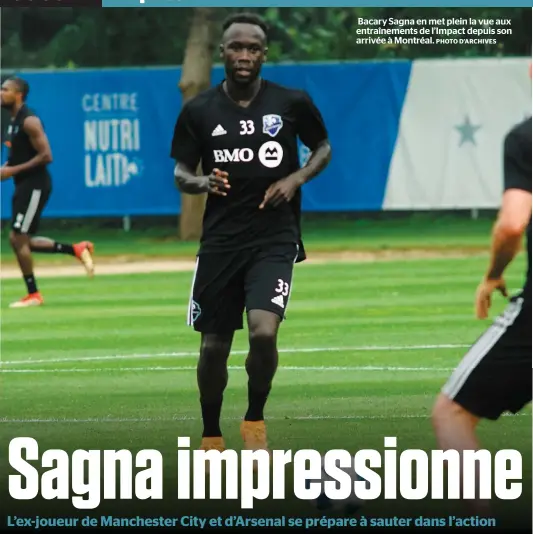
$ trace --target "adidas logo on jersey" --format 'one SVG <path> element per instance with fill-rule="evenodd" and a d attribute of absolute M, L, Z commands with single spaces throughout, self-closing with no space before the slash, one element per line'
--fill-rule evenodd
<path fill-rule="evenodd" d="M 284 309 L 284 300 L 282 296 L 283 295 L 278 295 L 271 300 L 271 302 L 279 306 Z"/>
<path fill-rule="evenodd" d="M 213 138 L 215 136 L 219 136 L 227 134 L 227 132 L 220 124 L 213 130 L 212 134 Z"/>

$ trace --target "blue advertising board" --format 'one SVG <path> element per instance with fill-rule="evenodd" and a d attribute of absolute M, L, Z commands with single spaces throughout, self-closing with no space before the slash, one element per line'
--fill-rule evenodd
<path fill-rule="evenodd" d="M 180 213 L 180 195 L 173 182 L 173 162 L 169 156 L 173 128 L 182 104 L 178 83 L 181 75 L 180 67 L 153 68 L 20 72 L 31 87 L 28 103 L 41 117 L 51 144 L 54 160 L 50 167 L 53 180 L 53 193 L 43 216 L 56 218 L 152 215 L 175 215 Z M 272 81 L 308 91 L 323 115 L 330 134 L 334 157 L 329 167 L 321 176 L 304 187 L 303 211 L 330 212 L 381 209 L 403 104 L 409 81 L 411 66 L 409 61 L 394 62 L 377 62 L 279 65 L 265 66 L 263 75 Z M 2 218 L 10 217 L 13 185 L 10 180 L 1 185 L 1 202 Z M 212 84 L 219 83 L 223 77 L 223 68 L 215 66 L 212 75 Z M 302 146 L 301 161 L 305 161 L 306 149 Z"/>

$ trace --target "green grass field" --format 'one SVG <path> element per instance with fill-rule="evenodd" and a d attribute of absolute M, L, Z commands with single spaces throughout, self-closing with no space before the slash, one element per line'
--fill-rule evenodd
<path fill-rule="evenodd" d="M 383 436 L 398 436 L 398 449 L 414 448 L 431 449 L 435 444 L 429 417 L 436 394 L 467 348 L 489 324 L 473 318 L 473 294 L 486 265 L 486 257 L 455 259 L 409 260 L 354 264 L 297 265 L 288 318 L 279 331 L 280 366 L 266 412 L 271 447 L 285 449 L 383 449 Z M 41 279 L 40 286 L 46 297 L 46 305 L 40 309 L 8 310 L 7 303 L 21 296 L 22 285 L 20 280 L 2 280 L 2 411 L 1 428 L 4 456 L 9 438 L 22 435 L 36 437 L 42 449 L 51 448 L 154 448 L 164 451 L 167 490 L 175 513 L 181 511 L 174 498 L 176 437 L 189 435 L 195 448 L 201 433 L 195 368 L 200 337 L 184 325 L 192 273 L 86 277 Z M 521 502 L 496 503 L 496 510 L 509 529 L 524 517 L 531 520 L 531 411 L 528 407 L 523 414 L 480 425 L 480 438 L 489 450 L 516 448 L 524 457 L 524 493 Z M 239 424 L 246 407 L 246 374 L 243 367 L 246 350 L 246 330 L 236 334 L 222 424 L 228 447 L 240 447 Z M 367 503 L 366 515 L 406 515 L 411 508 L 415 513 L 460 515 L 462 508 L 457 502 L 412 503 L 401 501 Z M 441 240 L 404 231 L 396 246 L 414 243 L 423 248 L 439 243 L 443 248 L 457 242 L 481 249 L 488 238 L 485 230 Z M 314 514 L 309 504 L 290 500 L 275 504 L 276 513 Z M 525 265 L 523 254 L 507 274 L 509 288 L 520 288 Z M 210 515 L 224 506 L 218 501 L 198 508 Z M 153 503 L 138 502 L 133 512 L 153 511 Z M 492 316 L 503 309 L 505 302 L 496 296 Z M 269 511 L 274 504 L 259 501 L 257 510 Z M 4 480 L 9 467 L 3 462 L 0 473 Z M 116 506 L 104 501 L 102 509 L 116 510 Z M 131 504 L 126 503 L 122 513 L 131 514 Z M 45 503 L 49 513 L 58 503 Z M 19 505 L 30 514 L 27 502 Z"/>
<path fill-rule="evenodd" d="M 440 251 L 454 249 L 466 251 L 486 251 L 489 243 L 490 230 L 493 220 L 493 216 L 484 216 L 474 221 L 464 217 L 420 214 L 406 219 L 380 220 L 304 219 L 303 226 L 306 248 L 315 252 L 336 252 L 350 250 L 363 250 L 368 251 L 428 249 Z M 125 232 L 121 229 L 95 229 L 94 225 L 51 224 L 44 219 L 39 232 L 62 242 L 74 242 L 88 239 L 96 242 L 98 258 L 105 260 L 119 256 L 130 260 L 161 258 L 192 258 L 197 250 L 197 242 L 182 242 L 176 236 L 178 226 L 154 227 L 138 227 L 134 224 L 131 231 Z M 15 260 L 9 245 L 9 228 L 7 224 L 2 230 L 0 244 L 0 256 L 3 264 L 14 264 Z M 55 255 L 39 255 L 39 264 L 65 263 L 64 257 Z"/>

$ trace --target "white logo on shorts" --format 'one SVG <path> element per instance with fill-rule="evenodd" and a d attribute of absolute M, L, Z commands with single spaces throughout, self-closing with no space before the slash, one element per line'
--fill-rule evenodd
<path fill-rule="evenodd" d="M 201 309 L 199 304 L 195 301 L 193 299 L 191 309 L 191 317 L 192 323 L 193 323 L 197 320 L 201 313 Z"/>
<path fill-rule="evenodd" d="M 259 150 L 258 156 L 261 163 L 266 167 L 270 168 L 274 168 L 279 166 L 283 158 L 283 148 L 278 142 L 274 141 L 268 141 L 261 146 Z"/>
<path fill-rule="evenodd" d="M 21 228 L 24 218 L 24 214 L 20 213 L 18 213 L 16 217 L 15 223 L 14 223 L 13 227 L 17 229 Z"/>
<path fill-rule="evenodd" d="M 285 305 L 284 304 L 284 300 L 282 296 L 283 295 L 279 295 L 270 300 L 272 303 L 276 304 L 282 308 L 284 309 Z"/>

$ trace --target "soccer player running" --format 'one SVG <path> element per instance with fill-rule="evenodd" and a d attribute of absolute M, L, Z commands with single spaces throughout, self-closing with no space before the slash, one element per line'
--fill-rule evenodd
<path fill-rule="evenodd" d="M 220 51 L 227 77 L 218 85 L 202 93 L 185 104 L 176 123 L 170 156 L 176 161 L 175 178 L 178 189 L 187 194 L 208 193 L 203 222 L 203 229 L 192 286 L 187 323 L 202 335 L 197 374 L 203 423 L 201 449 L 225 450 L 220 424 L 223 395 L 228 380 L 227 363 L 235 331 L 243 328 L 243 314 L 246 309 L 249 337 L 249 353 L 245 363 L 248 376 L 248 408 L 240 427 L 245 449 L 253 450 L 268 449 L 264 410 L 278 364 L 277 337 L 279 325 L 284 318 L 292 287 L 293 266 L 306 258 L 301 238 L 300 219 L 301 186 L 317 176 L 330 163 L 331 151 L 326 128 L 320 113 L 306 92 L 287 88 L 264 79 L 259 75 L 267 53 L 267 27 L 260 17 L 246 13 L 232 16 L 224 24 Z M 300 169 L 297 142 L 298 137 L 313 153 L 305 166 Z M 197 177 L 195 171 L 201 159 L 204 176 Z"/>
<path fill-rule="evenodd" d="M 85 241 L 75 244 L 62 244 L 48 238 L 34 236 L 39 227 L 41 215 L 48 201 L 52 190 L 51 179 L 47 166 L 52 160 L 51 148 L 42 123 L 38 116 L 27 107 L 26 101 L 29 91 L 29 84 L 24 80 L 14 77 L 5 81 L 1 88 L 1 106 L 9 111 L 12 117 L 8 129 L 7 145 L 10 149 L 7 162 L 0 169 L 1 182 L 13 177 L 15 188 L 12 203 L 12 216 L 10 242 L 23 275 L 27 290 L 27 296 L 9 306 L 15 308 L 43 305 L 44 300 L 38 288 L 34 273 L 32 253 L 56 253 L 74 255 L 85 267 L 89 275 L 93 276 L 94 266 L 92 255 L 94 248 L 92 243 Z"/>
<path fill-rule="evenodd" d="M 531 246 L 532 176 L 532 117 L 512 127 L 504 138 L 504 191 L 502 203 L 492 234 L 491 257 L 487 272 L 477 290 L 475 301 L 476 316 L 480 319 L 487 319 L 493 294 L 496 290 L 508 297 L 503 273 L 520 249 L 523 234 L 527 231 L 527 270 L 525 282 L 521 291 L 511 298 L 505 310 L 470 349 L 444 386 L 436 401 L 433 413 L 433 424 L 440 449 L 462 451 L 480 449 L 475 432 L 480 419 L 497 420 L 506 410 L 517 414 L 532 398 L 532 376 L 531 371 L 532 355 Z M 476 499 L 472 503 L 475 512 L 489 514 L 488 501 Z M 479 472 L 475 478 L 479 488 Z"/>

